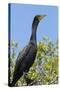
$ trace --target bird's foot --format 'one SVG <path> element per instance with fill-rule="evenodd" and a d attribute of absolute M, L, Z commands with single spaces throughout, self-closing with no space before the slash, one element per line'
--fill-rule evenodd
<path fill-rule="evenodd" d="M 31 79 L 28 75 L 29 74 L 25 72 L 24 74 L 24 78 L 27 84 L 28 85 L 32 85 L 32 83 L 33 83 L 35 79 Z"/>

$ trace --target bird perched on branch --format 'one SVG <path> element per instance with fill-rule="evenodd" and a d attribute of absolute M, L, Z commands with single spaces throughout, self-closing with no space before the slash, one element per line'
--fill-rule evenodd
<path fill-rule="evenodd" d="M 13 75 L 13 79 L 11 84 L 8 86 L 15 86 L 16 82 L 20 79 L 23 74 L 24 76 L 24 73 L 28 73 L 28 72 L 30 68 L 33 64 L 36 56 L 37 50 L 37 44 L 36 35 L 37 27 L 39 23 L 46 15 L 36 15 L 34 18 L 32 25 L 32 32 L 29 43 L 28 44 L 19 54 L 16 60 L 14 74 Z"/>

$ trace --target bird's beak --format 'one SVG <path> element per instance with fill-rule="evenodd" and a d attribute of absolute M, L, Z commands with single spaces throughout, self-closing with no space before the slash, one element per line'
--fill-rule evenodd
<path fill-rule="evenodd" d="M 46 16 L 48 15 L 40 15 L 42 16 L 38 16 L 38 20 L 40 21 L 41 20 Z"/>

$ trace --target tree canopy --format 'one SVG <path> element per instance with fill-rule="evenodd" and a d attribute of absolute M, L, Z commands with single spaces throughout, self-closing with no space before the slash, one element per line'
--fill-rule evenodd
<path fill-rule="evenodd" d="M 35 83 L 32 85 L 44 85 L 57 84 L 58 82 L 58 41 L 54 42 L 53 42 L 46 36 L 44 37 L 43 38 L 37 45 L 38 45 L 38 49 L 35 61 L 33 65 L 30 69 L 28 73 L 28 75 L 30 78 L 35 80 Z M 19 48 L 18 45 L 18 43 L 16 43 L 12 41 L 11 40 L 11 45 L 10 46 L 11 50 L 10 55 L 10 81 L 12 81 L 15 64 L 15 61 L 17 56 L 15 55 L 17 55 L 16 52 L 17 48 Z M 22 76 L 18 81 L 16 84 L 19 86 L 22 86 L 27 85 L 25 79 L 24 81 L 24 76 Z"/>

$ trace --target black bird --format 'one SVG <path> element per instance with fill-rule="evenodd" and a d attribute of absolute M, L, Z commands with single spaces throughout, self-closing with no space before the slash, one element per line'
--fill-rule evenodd
<path fill-rule="evenodd" d="M 19 54 L 16 60 L 14 73 L 13 76 L 13 80 L 10 86 L 15 86 L 16 83 L 20 78 L 23 74 L 28 72 L 30 68 L 33 64 L 36 56 L 37 50 L 37 44 L 36 35 L 37 27 L 39 23 L 46 15 L 36 15 L 34 18 L 32 25 L 32 32 L 30 40 L 28 44 Z"/>

